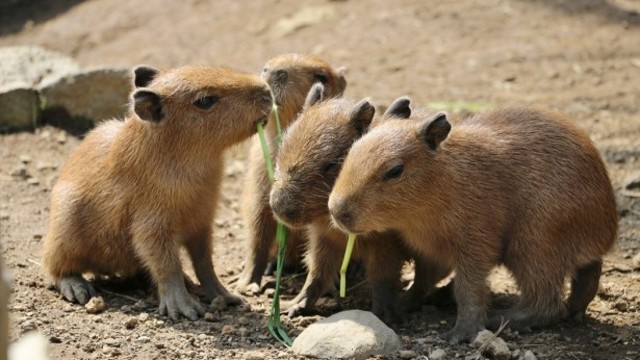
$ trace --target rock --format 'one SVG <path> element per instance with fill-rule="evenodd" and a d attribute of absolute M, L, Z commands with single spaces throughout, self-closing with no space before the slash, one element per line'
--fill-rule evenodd
<path fill-rule="evenodd" d="M 246 360 L 261 360 L 266 359 L 268 354 L 264 352 L 256 350 L 249 350 L 244 354 L 243 359 Z"/>
<path fill-rule="evenodd" d="M 2 110 L 0 113 L 0 131 L 13 130 L 33 129 L 37 126 L 37 122 L 40 111 L 40 103 L 38 95 L 35 90 L 24 87 L 4 87 L 0 88 L 0 107 Z"/>
<path fill-rule="evenodd" d="M 494 335 L 494 333 L 488 330 L 484 330 L 479 332 L 477 336 L 473 342 L 473 346 L 479 349 L 482 354 L 492 359 L 503 360 L 508 360 L 511 356 L 511 352 L 506 342 L 501 338 Z"/>
<path fill-rule="evenodd" d="M 79 70 L 78 64 L 72 59 L 63 54 L 45 49 L 37 46 L 11 46 L 11 47 L 0 47 L 0 87 L 7 86 L 14 86 L 19 85 L 28 88 L 37 88 L 41 84 L 61 77 Z"/>
<path fill-rule="evenodd" d="M 204 316 L 204 320 L 208 322 L 215 322 L 216 320 L 215 314 L 214 314 L 210 312 L 205 312 Z"/>
<path fill-rule="evenodd" d="M 392 354 L 400 349 L 400 339 L 396 333 L 369 311 L 350 310 L 338 313 L 312 324 L 296 338 L 291 349 L 296 354 L 320 358 L 346 358 L 365 359 L 371 356 Z"/>
<path fill-rule="evenodd" d="M 138 321 L 141 322 L 147 322 L 145 321 L 149 320 L 150 315 L 147 313 L 140 313 L 137 318 Z"/>
<path fill-rule="evenodd" d="M 151 341 L 150 337 L 146 336 L 141 336 L 136 339 L 136 342 L 141 343 L 147 343 Z"/>
<path fill-rule="evenodd" d="M 209 307 L 210 311 L 220 311 L 225 309 L 226 307 L 226 303 L 223 297 L 219 296 L 212 300 Z"/>
<path fill-rule="evenodd" d="M 15 168 L 10 172 L 10 176 L 17 178 L 25 179 L 29 177 L 31 177 L 30 176 L 27 171 L 26 167 L 22 164 L 21 165 Z"/>
<path fill-rule="evenodd" d="M 625 312 L 627 311 L 629 307 L 627 303 L 623 301 L 618 301 L 614 306 L 618 311 Z"/>
<path fill-rule="evenodd" d="M 26 334 L 19 340 L 8 347 L 8 359 L 48 360 L 49 344 L 46 338 L 41 334 L 37 332 L 31 332 Z"/>
<path fill-rule="evenodd" d="M 626 190 L 640 190 L 640 171 L 634 171 L 625 178 L 624 182 L 624 186 Z"/>
<path fill-rule="evenodd" d="M 40 184 L 39 180 L 35 178 L 31 178 L 27 179 L 27 184 L 34 186 L 36 186 Z"/>
<path fill-rule="evenodd" d="M 10 215 L 7 213 L 3 212 L 1 213 L 0 214 L 0 220 L 6 220 L 10 219 Z"/>
<path fill-rule="evenodd" d="M 636 270 L 640 269 L 640 252 L 637 253 L 632 259 L 632 263 L 635 270 Z"/>
<path fill-rule="evenodd" d="M 443 360 L 447 359 L 447 356 L 445 351 L 441 349 L 437 348 L 431 352 L 429 356 L 429 360 Z"/>
<path fill-rule="evenodd" d="M 415 351 L 411 350 L 400 350 L 398 354 L 400 358 L 405 359 L 412 359 L 417 357 L 417 353 Z"/>
<path fill-rule="evenodd" d="M 125 328 L 129 330 L 131 330 L 135 328 L 137 326 L 138 322 L 138 318 L 132 317 L 133 318 L 129 318 L 125 323 Z"/>
<path fill-rule="evenodd" d="M 249 335 L 249 331 L 247 327 L 241 327 L 239 328 L 238 329 L 238 335 L 243 338 Z"/>
<path fill-rule="evenodd" d="M 242 316 L 238 318 L 237 321 L 239 325 L 246 325 L 250 322 L 249 321 L 246 317 Z"/>
<path fill-rule="evenodd" d="M 22 155 L 20 156 L 20 160 L 23 164 L 27 164 L 31 162 L 32 160 L 31 156 L 27 155 Z"/>
<path fill-rule="evenodd" d="M 231 325 L 224 325 L 221 330 L 221 333 L 224 335 L 231 334 L 235 334 L 236 332 L 236 328 Z"/>
<path fill-rule="evenodd" d="M 100 313 L 106 309 L 106 304 L 104 300 L 101 296 L 91 298 L 85 305 L 85 308 L 89 314 L 95 314 Z"/>
<path fill-rule="evenodd" d="M 291 15 L 276 22 L 270 30 L 270 35 L 275 38 L 281 38 L 293 33 L 298 30 L 306 27 L 335 19 L 337 14 L 333 6 L 328 5 L 326 6 L 315 6 L 303 8 Z"/>
<path fill-rule="evenodd" d="M 117 339 L 112 338 L 108 338 L 104 340 L 104 344 L 111 347 L 118 347 L 121 345 L 121 341 Z"/>
<path fill-rule="evenodd" d="M 39 91 L 45 103 L 42 116 L 45 122 L 61 127 L 85 130 L 93 127 L 96 121 L 112 118 L 122 117 L 126 110 L 126 106 L 131 88 L 131 77 L 128 69 L 98 69 L 87 71 L 80 71 L 43 84 Z"/>
<path fill-rule="evenodd" d="M 524 354 L 522 358 L 522 360 L 537 360 L 537 359 L 533 352 L 529 350 L 527 350 Z"/>

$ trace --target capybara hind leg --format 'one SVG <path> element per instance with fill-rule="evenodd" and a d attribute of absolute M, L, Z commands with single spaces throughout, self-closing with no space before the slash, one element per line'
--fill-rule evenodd
<path fill-rule="evenodd" d="M 517 266 L 511 268 L 521 293 L 518 305 L 502 314 L 493 315 L 489 320 L 488 325 L 492 328 L 499 326 L 502 321 L 508 321 L 508 327 L 517 330 L 525 330 L 531 328 L 539 328 L 554 323 L 566 316 L 566 307 L 563 300 L 565 272 L 562 266 L 554 266 L 552 261 L 544 266 L 540 266 L 531 258 L 527 258 L 518 262 Z"/>
<path fill-rule="evenodd" d="M 212 253 L 211 248 L 211 233 L 210 229 L 204 229 L 188 240 L 186 247 L 193 264 L 196 275 L 203 289 L 206 300 L 210 301 L 214 298 L 219 296 L 223 297 L 227 305 L 237 305 L 243 303 L 243 300 L 239 297 L 230 293 L 220 282 L 214 270 L 211 257 Z"/>
<path fill-rule="evenodd" d="M 56 286 L 65 299 L 71 302 L 77 302 L 83 305 L 87 303 L 91 298 L 97 295 L 97 293 L 91 284 L 79 275 L 73 275 L 71 276 L 66 276 L 62 277 L 56 281 Z"/>
<path fill-rule="evenodd" d="M 571 282 L 571 292 L 567 301 L 568 315 L 577 319 L 581 319 L 586 311 L 588 304 L 592 301 L 596 294 L 599 286 L 599 281 L 602 271 L 602 260 L 600 259 L 578 268 Z"/>
<path fill-rule="evenodd" d="M 261 286 L 262 277 L 267 267 L 269 258 L 270 250 L 274 244 L 276 232 L 276 223 L 269 208 L 263 208 L 259 216 L 252 223 L 248 224 L 250 241 L 250 253 L 246 260 L 244 269 L 236 285 L 236 290 L 242 294 L 252 296 L 259 294 Z"/>

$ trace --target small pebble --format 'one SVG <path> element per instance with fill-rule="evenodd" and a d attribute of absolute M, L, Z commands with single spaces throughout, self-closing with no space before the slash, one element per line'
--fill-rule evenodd
<path fill-rule="evenodd" d="M 3 213 L 5 212 L 1 213 L 0 214 L 0 220 L 8 220 L 10 217 L 11 216 L 7 213 Z"/>
<path fill-rule="evenodd" d="M 31 178 L 27 179 L 27 184 L 34 186 L 36 186 L 40 184 L 39 180 L 35 178 Z"/>
<path fill-rule="evenodd" d="M 511 356 L 511 352 L 506 342 L 502 338 L 495 336 L 490 330 L 484 330 L 479 332 L 477 336 L 473 342 L 473 346 L 479 349 L 484 346 L 483 355 L 485 355 L 492 359 L 503 360 L 508 360 Z"/>
<path fill-rule="evenodd" d="M 106 309 L 106 304 L 104 300 L 101 296 L 91 298 L 85 305 L 85 308 L 89 314 L 95 314 L 100 313 Z"/>
<path fill-rule="evenodd" d="M 117 339 L 112 338 L 108 338 L 104 340 L 104 344 L 109 346 L 112 347 L 118 347 L 121 345 L 121 341 Z"/>
<path fill-rule="evenodd" d="M 405 359 L 411 359 L 417 357 L 417 353 L 415 351 L 411 350 L 400 350 L 399 353 L 400 358 Z"/>
<path fill-rule="evenodd" d="M 129 330 L 130 330 L 134 329 L 137 325 L 138 321 L 138 318 L 132 317 L 133 318 L 129 318 L 125 323 L 125 328 Z"/>
<path fill-rule="evenodd" d="M 141 343 L 147 343 L 151 341 L 150 337 L 146 336 L 141 336 L 136 339 L 136 342 Z"/>
<path fill-rule="evenodd" d="M 60 133 L 56 138 L 56 139 L 59 144 L 65 144 L 67 141 L 67 137 L 65 133 Z"/>
<path fill-rule="evenodd" d="M 150 315 L 147 313 L 140 313 L 137 317 L 138 321 L 141 322 L 145 322 L 149 319 Z"/>
<path fill-rule="evenodd" d="M 216 320 L 216 315 L 210 312 L 206 312 L 204 315 L 204 320 L 208 322 L 215 322 Z"/>
<path fill-rule="evenodd" d="M 531 350 L 527 350 L 524 354 L 522 358 L 522 360 L 537 360 L 536 356 L 534 354 Z"/>
<path fill-rule="evenodd" d="M 221 332 L 223 335 L 230 334 L 235 334 L 236 332 L 236 328 L 230 325 L 224 325 L 221 330 Z"/>
<path fill-rule="evenodd" d="M 615 306 L 616 309 L 622 312 L 626 312 L 627 311 L 629 306 L 628 305 L 627 303 L 623 301 L 620 301 L 616 303 Z"/>
<path fill-rule="evenodd" d="M 246 360 L 262 360 L 267 358 L 267 354 L 263 352 L 255 350 L 248 350 L 244 355 L 243 359 Z"/>
<path fill-rule="evenodd" d="M 51 336 L 49 339 L 49 342 L 52 343 L 57 344 L 62 343 L 62 341 L 59 337 L 55 336 Z"/>
<path fill-rule="evenodd" d="M 161 349 L 165 348 L 165 344 L 163 343 L 155 343 L 154 345 L 157 349 Z"/>
<path fill-rule="evenodd" d="M 27 164 L 30 163 L 32 161 L 31 157 L 28 155 L 22 155 L 20 156 L 20 160 L 23 164 Z"/>
<path fill-rule="evenodd" d="M 242 337 L 244 338 L 245 337 L 249 334 L 249 332 L 248 328 L 244 327 L 240 327 L 238 330 L 238 334 Z"/>
<path fill-rule="evenodd" d="M 23 166 L 25 165 L 21 165 L 10 172 L 11 177 L 25 178 L 29 177 L 26 167 Z"/>
<path fill-rule="evenodd" d="M 218 296 L 211 301 L 209 308 L 212 311 L 220 311 L 225 309 L 226 307 L 226 303 L 223 297 L 219 296 Z"/>
<path fill-rule="evenodd" d="M 447 355 L 445 351 L 441 349 L 437 348 L 430 353 L 429 358 L 431 360 L 443 360 L 447 359 Z"/>
<path fill-rule="evenodd" d="M 249 321 L 246 317 L 242 316 L 240 317 L 239 317 L 237 321 L 239 325 L 246 325 L 250 322 Z"/>

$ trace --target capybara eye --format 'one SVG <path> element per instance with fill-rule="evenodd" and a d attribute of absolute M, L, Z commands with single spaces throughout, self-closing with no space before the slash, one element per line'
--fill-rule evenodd
<path fill-rule="evenodd" d="M 267 72 L 268 70 L 267 66 L 266 68 L 265 66 L 262 70 L 262 72 Z"/>
<path fill-rule="evenodd" d="M 400 165 L 395 166 L 384 174 L 384 180 L 389 180 L 397 178 L 402 174 L 404 169 L 404 165 L 400 163 Z"/>
<path fill-rule="evenodd" d="M 213 96 L 206 96 L 201 98 L 194 102 L 195 106 L 201 109 L 205 109 L 205 110 L 210 108 L 217 102 L 218 98 L 219 97 Z"/>
<path fill-rule="evenodd" d="M 327 75 L 323 73 L 318 73 L 314 75 L 314 77 L 315 81 L 320 82 L 323 84 L 327 84 L 327 83 L 329 80 Z"/>

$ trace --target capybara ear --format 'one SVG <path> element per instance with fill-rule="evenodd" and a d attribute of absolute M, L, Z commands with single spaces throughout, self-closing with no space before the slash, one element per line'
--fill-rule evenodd
<path fill-rule="evenodd" d="M 341 67 L 336 70 L 338 77 L 338 88 L 337 95 L 338 97 L 342 96 L 346 88 L 347 84 L 346 78 L 345 77 L 346 69 L 345 67 Z"/>
<path fill-rule="evenodd" d="M 353 124 L 356 129 L 361 136 L 364 133 L 371 123 L 373 119 L 375 112 L 375 107 L 371 103 L 369 99 L 363 99 L 355 105 L 349 115 L 350 123 Z"/>
<path fill-rule="evenodd" d="M 303 108 L 305 109 L 321 101 L 322 101 L 325 87 L 319 82 L 316 82 L 312 87 L 309 92 L 306 98 Z"/>
<path fill-rule="evenodd" d="M 411 112 L 410 105 L 411 101 L 408 97 L 404 96 L 396 99 L 387 109 L 384 113 L 383 118 L 392 118 L 407 119 L 411 116 Z"/>
<path fill-rule="evenodd" d="M 161 121 L 164 115 L 162 111 L 162 104 L 161 97 L 156 93 L 148 89 L 144 88 L 135 91 L 132 96 L 133 98 L 133 110 L 140 119 L 147 121 L 156 122 L 156 123 Z"/>
<path fill-rule="evenodd" d="M 141 65 L 136 67 L 133 71 L 133 78 L 134 86 L 137 88 L 147 87 L 152 81 L 160 72 L 158 69 L 145 65 Z"/>
<path fill-rule="evenodd" d="M 425 120 L 421 126 L 419 131 L 420 135 L 429 147 L 432 150 L 436 150 L 441 142 L 446 139 L 451 129 L 451 125 L 448 120 L 446 113 L 440 112 L 431 119 Z"/>

